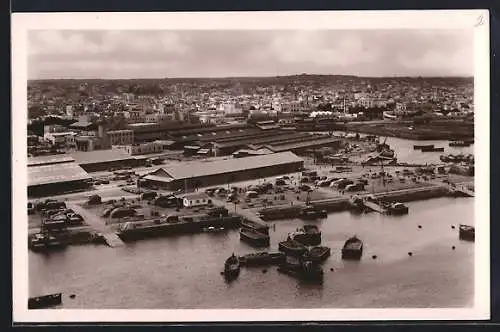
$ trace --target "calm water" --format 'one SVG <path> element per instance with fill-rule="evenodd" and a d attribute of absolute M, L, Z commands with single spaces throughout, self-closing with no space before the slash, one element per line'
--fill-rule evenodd
<path fill-rule="evenodd" d="M 458 240 L 458 223 L 474 224 L 474 200 L 465 198 L 456 199 L 442 198 L 411 203 L 409 216 L 393 217 L 375 214 L 355 215 L 348 212 L 332 214 L 325 220 L 316 222 L 323 232 L 323 244 L 332 248 L 332 256 L 324 264 L 325 278 L 323 286 L 303 284 L 288 276 L 279 274 L 273 266 L 264 274 L 260 268 L 243 269 L 237 281 L 227 284 L 220 274 L 225 259 L 233 252 L 241 254 L 255 250 L 240 242 L 238 232 L 234 231 L 224 234 L 204 234 L 146 240 L 118 248 L 102 246 L 78 246 L 48 255 L 29 253 L 30 291 L 31 296 L 52 292 L 64 292 L 63 307 L 96 309 L 107 308 L 159 309 L 190 308 L 309 308 L 313 307 L 336 308 L 385 307 L 461 307 L 473 305 L 474 244 Z M 361 262 L 343 262 L 340 258 L 340 250 L 345 240 L 355 233 L 365 242 L 365 251 Z M 271 234 L 271 250 L 277 250 L 277 243 L 286 237 L 287 233 L 304 224 L 301 220 L 275 221 L 276 228 Z M 75 294 L 76 298 L 70 299 L 69 294 Z M 407 256 L 410 250 L 414 256 Z M 374 261 L 371 255 L 378 255 Z M 457 224 L 456 230 L 450 227 Z"/>

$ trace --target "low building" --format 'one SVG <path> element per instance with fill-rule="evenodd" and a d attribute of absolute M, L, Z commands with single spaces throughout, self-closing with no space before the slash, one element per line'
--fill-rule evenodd
<path fill-rule="evenodd" d="M 190 208 L 199 206 L 203 206 L 207 205 L 211 203 L 211 200 L 208 195 L 202 192 L 201 193 L 195 192 L 197 193 L 193 193 L 187 194 L 182 197 L 183 199 L 183 203 L 184 207 Z"/>
<path fill-rule="evenodd" d="M 122 130 L 108 131 L 107 134 L 108 139 L 111 146 L 116 145 L 129 145 L 134 144 L 134 134 L 133 130 L 127 129 L 129 130 Z"/>
<path fill-rule="evenodd" d="M 156 142 L 145 142 L 145 143 L 126 145 L 114 145 L 113 144 L 112 149 L 116 149 L 124 151 L 129 155 L 133 156 L 138 155 L 143 155 L 150 154 L 159 153 L 163 151 L 163 144 Z"/>
<path fill-rule="evenodd" d="M 147 186 L 149 185 L 172 190 L 182 189 L 186 191 L 202 187 L 244 181 L 283 174 L 287 174 L 303 170 L 304 160 L 290 152 L 283 152 L 264 155 L 241 158 L 233 158 L 224 160 L 210 161 L 200 161 L 184 163 L 161 168 L 143 177 L 141 182 Z"/>

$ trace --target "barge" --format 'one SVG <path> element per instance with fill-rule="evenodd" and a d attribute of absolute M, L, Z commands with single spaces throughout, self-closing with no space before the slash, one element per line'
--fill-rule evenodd
<path fill-rule="evenodd" d="M 460 141 L 450 141 L 449 144 L 450 147 L 467 147 L 471 145 L 472 145 L 473 142 L 471 141 L 458 140 Z"/>
<path fill-rule="evenodd" d="M 421 151 L 424 152 L 444 152 L 444 148 L 442 147 L 436 147 L 432 146 L 434 147 L 425 147 L 421 148 Z"/>
<path fill-rule="evenodd" d="M 305 258 L 311 259 L 313 262 L 318 263 L 323 263 L 327 259 L 329 258 L 331 254 L 331 250 L 329 247 L 321 246 L 317 246 L 312 248 L 302 256 Z"/>
<path fill-rule="evenodd" d="M 301 208 L 298 206 L 292 206 L 288 207 L 278 208 L 277 207 L 261 209 L 257 215 L 258 217 L 265 221 L 283 219 L 295 218 L 299 215 Z"/>
<path fill-rule="evenodd" d="M 472 241 L 476 240 L 475 239 L 475 227 L 467 225 L 462 224 L 460 225 L 459 226 L 459 238 L 463 240 Z"/>
<path fill-rule="evenodd" d="M 46 233 L 37 233 L 29 238 L 29 248 L 33 251 L 44 251 L 48 250 L 61 249 L 66 247 L 67 245 L 65 241 L 63 241 L 57 237 Z"/>
<path fill-rule="evenodd" d="M 280 242 L 278 246 L 279 251 L 280 251 L 288 255 L 299 257 L 303 255 L 308 251 L 306 247 L 300 243 L 289 238 L 285 241 Z"/>
<path fill-rule="evenodd" d="M 239 257 L 240 266 L 256 267 L 261 266 L 266 266 L 283 263 L 285 260 L 285 254 L 280 252 L 276 253 L 262 252 L 254 253 L 244 255 Z"/>
<path fill-rule="evenodd" d="M 239 227 L 241 222 L 241 217 L 237 216 L 217 217 L 211 217 L 207 215 L 187 216 L 178 216 L 173 215 L 151 220 L 127 222 L 120 225 L 117 235 L 124 241 L 142 239 L 142 238 L 163 236 L 182 233 L 198 233 L 211 227 L 216 228 L 221 228 L 234 229 Z"/>
<path fill-rule="evenodd" d="M 354 236 L 346 240 L 346 241 L 342 249 L 342 259 L 350 259 L 357 260 L 361 259 L 361 258 L 363 251 L 363 243 L 360 239 L 355 236 Z"/>
<path fill-rule="evenodd" d="M 239 275 L 240 271 L 240 263 L 238 257 L 234 255 L 234 253 L 227 259 L 226 260 L 224 266 L 224 277 L 228 280 L 232 280 L 236 279 Z"/>
<path fill-rule="evenodd" d="M 257 231 L 253 229 L 247 228 L 241 228 L 240 233 L 240 240 L 249 244 L 255 247 L 268 247 L 270 244 L 270 237 L 268 234 L 264 234 Z"/>
<path fill-rule="evenodd" d="M 414 150 L 431 149 L 435 148 L 434 147 L 434 144 L 429 144 L 431 145 L 415 145 L 413 146 Z"/>
<path fill-rule="evenodd" d="M 302 228 L 297 230 L 297 231 L 290 234 L 291 239 L 300 243 L 307 246 L 315 246 L 321 244 L 321 233 L 316 225 L 304 225 Z"/>
<path fill-rule="evenodd" d="M 269 235 L 269 226 L 267 225 L 261 224 L 257 222 L 252 221 L 247 219 L 243 219 L 241 222 L 241 227 L 244 228 L 253 230 L 263 234 Z"/>
<path fill-rule="evenodd" d="M 60 305 L 62 302 L 62 294 L 60 293 L 54 293 L 56 294 L 52 294 L 35 297 L 30 297 L 28 300 L 28 309 L 41 309 L 48 308 L 54 306 Z"/>
<path fill-rule="evenodd" d="M 405 204 L 398 202 L 394 202 L 396 203 L 382 203 L 386 211 L 386 214 L 391 215 L 404 215 L 409 213 L 409 208 Z"/>

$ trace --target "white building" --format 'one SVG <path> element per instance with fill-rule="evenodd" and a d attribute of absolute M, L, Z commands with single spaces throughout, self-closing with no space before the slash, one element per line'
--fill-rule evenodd
<path fill-rule="evenodd" d="M 183 205 L 188 208 L 207 205 L 211 203 L 211 201 L 208 195 L 204 193 L 199 193 L 195 193 L 187 194 L 183 196 Z"/>
<path fill-rule="evenodd" d="M 134 132 L 131 130 L 116 130 L 114 131 L 108 131 L 107 134 L 109 142 L 112 145 L 132 145 L 134 142 Z"/>
<path fill-rule="evenodd" d="M 139 144 L 121 145 L 112 145 L 112 149 L 118 149 L 127 152 L 130 156 L 139 155 L 144 155 L 148 154 L 161 153 L 163 150 L 164 144 L 160 142 L 147 142 Z"/>

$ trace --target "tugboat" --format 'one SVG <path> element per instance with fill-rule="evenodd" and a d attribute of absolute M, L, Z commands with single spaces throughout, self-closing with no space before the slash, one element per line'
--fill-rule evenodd
<path fill-rule="evenodd" d="M 258 247 L 268 247 L 270 244 L 270 236 L 266 234 L 261 233 L 253 229 L 243 228 L 241 228 L 240 233 L 240 240 L 241 240 L 251 245 Z"/>
<path fill-rule="evenodd" d="M 357 260 L 361 259 L 361 258 L 363 251 L 363 243 L 360 239 L 355 236 L 353 236 L 346 241 L 342 249 L 342 259 L 353 259 Z"/>
<path fill-rule="evenodd" d="M 28 300 L 28 309 L 39 309 L 46 308 L 54 306 L 59 305 L 62 303 L 62 294 L 60 293 L 54 293 L 56 294 L 51 294 L 42 296 L 34 297 L 30 297 Z"/>
<path fill-rule="evenodd" d="M 298 229 L 297 231 L 290 234 L 291 239 L 300 243 L 307 246 L 313 246 L 321 244 L 321 233 L 316 225 L 304 225 L 302 229 Z"/>
<path fill-rule="evenodd" d="M 292 240 L 289 236 L 286 241 L 283 241 L 279 243 L 278 247 L 279 251 L 283 252 L 286 254 L 293 256 L 299 257 L 303 255 L 303 254 L 307 252 L 307 248 L 299 242 Z"/>
<path fill-rule="evenodd" d="M 397 202 L 396 203 L 388 204 L 389 205 L 385 206 L 386 210 L 386 213 L 390 215 L 401 215 L 408 214 L 409 210 L 409 208 L 405 205 L 403 203 Z"/>
<path fill-rule="evenodd" d="M 475 227 L 467 225 L 462 224 L 460 225 L 459 226 L 459 238 L 463 240 L 472 241 L 476 240 L 475 239 Z"/>
<path fill-rule="evenodd" d="M 308 207 L 303 208 L 299 213 L 300 218 L 307 220 L 314 220 L 327 217 L 327 211 L 318 209 L 312 206 L 308 206 Z"/>
<path fill-rule="evenodd" d="M 316 264 L 314 264 L 312 260 L 306 260 L 302 259 L 297 263 L 293 263 L 287 262 L 283 264 L 278 267 L 278 272 L 286 274 L 296 278 L 300 280 L 308 282 L 321 283 L 323 282 L 323 270 Z"/>
<path fill-rule="evenodd" d="M 66 244 L 54 236 L 47 233 L 38 233 L 29 238 L 29 248 L 34 251 L 40 251 L 54 249 L 60 249 L 66 247 Z"/>
<path fill-rule="evenodd" d="M 314 262 L 318 263 L 322 263 L 330 256 L 331 252 L 331 251 L 329 247 L 321 246 L 317 246 L 312 248 L 307 252 L 305 253 L 303 257 L 307 257 L 309 258 Z"/>
<path fill-rule="evenodd" d="M 234 255 L 234 253 L 225 261 L 224 268 L 224 275 L 227 280 L 232 280 L 236 279 L 239 275 L 240 271 L 240 266 L 238 257 Z"/>

